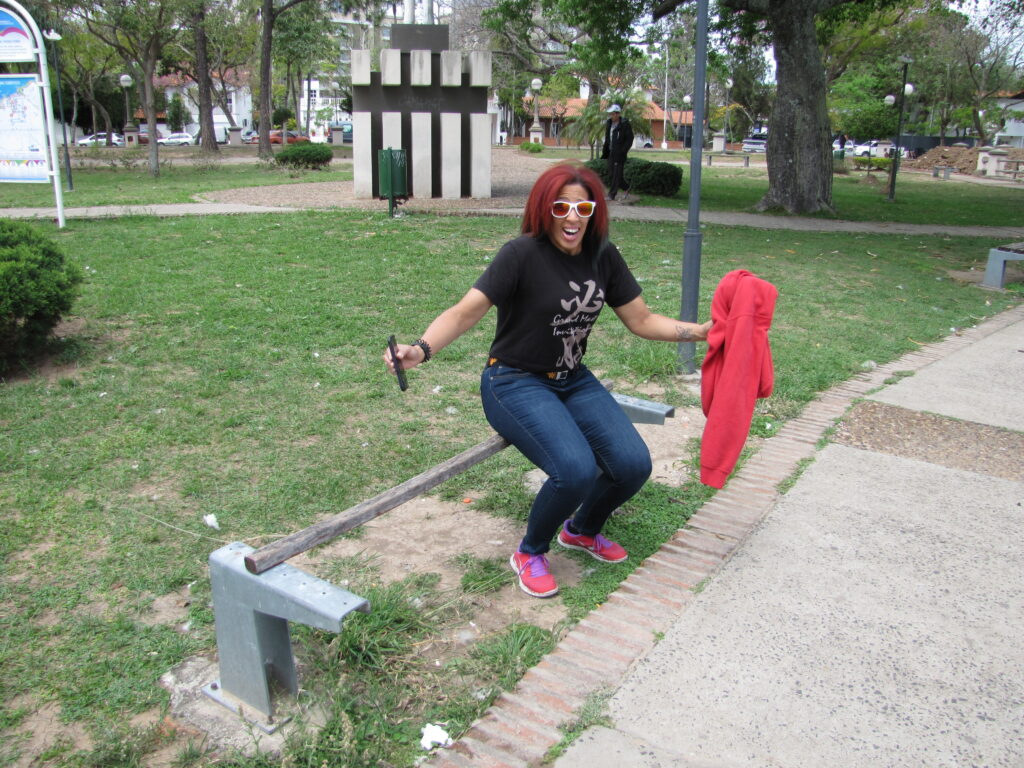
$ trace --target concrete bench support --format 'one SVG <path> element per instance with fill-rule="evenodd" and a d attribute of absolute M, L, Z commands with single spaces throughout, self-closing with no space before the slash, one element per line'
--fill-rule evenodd
<path fill-rule="evenodd" d="M 951 178 L 951 174 L 955 169 L 955 167 L 949 166 L 933 166 L 932 173 L 933 177 L 938 178 L 941 172 L 943 180 L 948 180 Z"/>
<path fill-rule="evenodd" d="M 984 287 L 994 289 L 1002 289 L 1004 284 L 1006 264 L 1009 261 L 1019 261 L 1024 260 L 1024 241 L 990 249 L 984 277 L 981 284 Z"/>
<path fill-rule="evenodd" d="M 220 680 L 205 687 L 204 692 L 215 700 L 238 712 L 233 699 L 254 709 L 266 718 L 272 717 L 270 685 L 272 681 L 294 695 L 298 690 L 296 669 L 291 647 L 288 621 L 296 621 L 323 630 L 339 632 L 345 615 L 354 611 L 369 612 L 370 606 L 366 600 L 287 564 L 281 564 L 258 576 L 248 573 L 243 558 L 254 550 L 241 542 L 235 542 L 213 552 L 209 559 L 220 672 Z"/>

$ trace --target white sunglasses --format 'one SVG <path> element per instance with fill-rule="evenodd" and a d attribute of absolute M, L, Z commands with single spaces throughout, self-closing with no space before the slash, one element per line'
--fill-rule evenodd
<path fill-rule="evenodd" d="M 581 218 L 588 218 L 592 216 L 596 208 L 596 203 L 593 201 L 585 201 L 571 202 L 559 200 L 552 203 L 551 208 L 552 215 L 556 218 L 566 218 L 572 210 Z"/>

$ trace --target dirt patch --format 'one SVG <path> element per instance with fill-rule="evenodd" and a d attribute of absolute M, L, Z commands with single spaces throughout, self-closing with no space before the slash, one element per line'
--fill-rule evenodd
<path fill-rule="evenodd" d="M 16 768 L 28 768 L 39 764 L 38 759 L 40 755 L 60 746 L 66 747 L 68 751 L 92 749 L 92 739 L 80 723 L 65 723 L 61 721 L 59 704 L 51 702 L 38 706 L 32 701 L 19 697 L 9 703 L 8 708 L 13 711 L 25 708 L 30 712 L 20 724 L 15 734 L 5 737 L 4 749 L 16 750 L 19 757 L 10 764 Z M 0 750 L 0 757 L 4 756 L 4 752 Z"/>
<path fill-rule="evenodd" d="M 479 559 L 507 560 L 523 536 L 523 524 L 510 518 L 497 517 L 474 508 L 475 498 L 469 494 L 463 502 L 447 502 L 431 496 L 417 498 L 362 526 L 361 534 L 356 538 L 337 539 L 311 553 L 294 558 L 290 562 L 297 567 L 315 572 L 326 570 L 333 559 L 361 557 L 384 583 L 402 580 L 411 573 L 437 573 L 440 577 L 439 589 L 457 592 L 464 571 L 454 559 L 467 553 Z M 440 660 L 454 650 L 516 622 L 528 622 L 555 632 L 565 622 L 566 612 L 559 599 L 541 600 L 527 595 L 517 588 L 510 569 L 506 583 L 497 591 L 471 597 L 472 619 L 455 628 L 422 650 Z M 654 468 L 651 480 L 677 488 L 691 477 L 688 455 L 691 439 L 700 435 L 705 419 L 699 408 L 676 409 L 676 415 L 663 425 L 636 425 L 651 451 Z M 576 585 L 585 572 L 576 559 L 562 556 L 554 546 L 550 559 L 553 574 L 561 585 Z M 543 481 L 543 474 L 536 471 L 528 474 L 526 484 L 534 491 Z"/>
<path fill-rule="evenodd" d="M 1020 461 L 1024 453 L 1024 434 L 1004 429 L 910 410 L 873 401 L 864 401 L 854 406 L 837 426 L 833 440 L 839 444 L 937 464 L 951 468 L 980 473 L 1015 481 L 1024 481 L 1024 464 Z"/>
<path fill-rule="evenodd" d="M 929 170 L 937 166 L 951 166 L 955 168 L 957 173 L 972 174 L 976 172 L 980 152 L 978 148 L 950 146 L 939 146 L 929 150 L 918 158 L 901 161 L 901 167 L 923 170 Z M 1007 158 L 1024 160 L 1024 149 L 1003 147 L 1000 149 L 1007 149 Z"/>

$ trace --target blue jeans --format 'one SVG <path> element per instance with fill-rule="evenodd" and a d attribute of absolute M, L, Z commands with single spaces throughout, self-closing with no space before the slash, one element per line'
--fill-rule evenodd
<path fill-rule="evenodd" d="M 561 382 L 498 363 L 485 368 L 481 378 L 481 396 L 485 415 L 492 427 L 549 476 L 532 504 L 521 552 L 543 555 L 564 520 L 572 517 L 573 527 L 581 534 L 595 537 L 613 511 L 637 493 L 653 470 L 649 450 L 619 404 L 585 366 Z"/>

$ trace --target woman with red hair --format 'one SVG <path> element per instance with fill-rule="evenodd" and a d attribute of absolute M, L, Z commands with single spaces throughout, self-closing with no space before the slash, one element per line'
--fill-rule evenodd
<path fill-rule="evenodd" d="M 693 324 L 652 313 L 641 296 L 641 289 L 616 247 L 608 241 L 608 216 L 600 178 L 581 164 L 568 163 L 552 166 L 537 179 L 527 199 L 520 236 L 505 244 L 462 299 L 439 315 L 413 345 L 397 345 L 398 362 L 404 370 L 418 366 L 477 324 L 493 305 L 498 307 L 497 326 L 480 384 L 484 412 L 491 426 L 549 476 L 531 506 L 525 536 L 509 561 L 524 592 L 539 597 L 553 596 L 559 590 L 546 556 L 555 533 L 560 546 L 585 551 L 602 562 L 620 562 L 628 558 L 625 549 L 600 534 L 611 513 L 638 492 L 652 471 L 649 450 L 618 403 L 582 362 L 589 334 L 602 308 L 607 304 L 630 331 L 642 338 L 674 342 L 706 340 L 711 323 Z M 385 352 L 385 363 L 394 371 L 395 361 Z"/>

